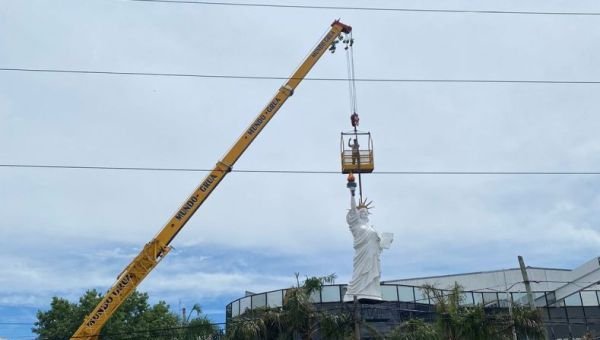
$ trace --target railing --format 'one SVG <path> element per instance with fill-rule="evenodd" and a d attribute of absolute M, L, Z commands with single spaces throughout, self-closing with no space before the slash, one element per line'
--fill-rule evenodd
<path fill-rule="evenodd" d="M 369 150 L 359 150 L 358 155 L 357 155 L 351 150 L 344 150 L 341 156 L 342 164 L 342 168 L 344 172 L 355 170 L 369 171 L 373 171 L 374 167 L 373 152 Z"/>
<path fill-rule="evenodd" d="M 226 308 L 226 318 L 236 317 L 250 310 L 267 307 L 272 308 L 282 307 L 286 289 L 282 289 L 246 296 L 233 301 Z M 527 304 L 526 292 L 469 291 L 462 291 L 461 305 L 483 305 L 487 307 L 507 307 L 510 303 L 523 305 Z M 423 288 L 416 286 L 412 286 L 392 284 L 382 284 L 381 288 L 383 301 L 425 304 L 433 304 L 436 302 L 431 299 Z M 557 307 L 584 306 L 600 306 L 600 291 L 580 291 L 552 305 Z M 342 303 L 348 285 L 324 285 L 321 290 L 312 294 L 310 300 L 314 303 Z M 547 296 L 553 292 L 534 292 L 534 298 L 539 306 L 547 305 Z M 446 295 L 451 291 L 440 289 L 441 294 Z"/>

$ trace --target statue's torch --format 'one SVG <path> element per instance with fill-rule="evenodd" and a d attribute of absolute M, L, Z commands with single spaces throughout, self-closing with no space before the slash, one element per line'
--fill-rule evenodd
<path fill-rule="evenodd" d="M 355 190 L 357 186 L 354 175 L 350 172 L 347 178 L 348 184 L 347 182 L 347 187 L 350 191 L 353 197 L 354 195 L 355 197 Z"/>

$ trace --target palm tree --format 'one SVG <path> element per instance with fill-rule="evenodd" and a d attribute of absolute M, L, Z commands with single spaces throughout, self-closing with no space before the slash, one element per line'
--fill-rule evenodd
<path fill-rule="evenodd" d="M 324 312 L 319 313 L 319 332 L 322 339 L 341 340 L 346 339 L 352 335 L 354 321 L 350 313 L 346 313 L 336 314 Z"/>
<path fill-rule="evenodd" d="M 324 284 L 334 282 L 336 275 L 332 274 L 324 277 L 308 277 L 300 284 L 299 273 L 296 273 L 296 286 L 286 290 L 282 308 L 268 308 L 256 309 L 232 320 L 227 330 L 227 338 L 233 340 L 260 339 L 274 340 L 279 339 L 301 339 L 306 340 L 310 339 L 320 331 L 326 339 L 342 339 L 351 332 L 352 320 L 347 314 L 333 314 L 323 311 L 318 311 L 310 300 L 311 294 L 320 290 Z"/>
<path fill-rule="evenodd" d="M 513 324 L 519 337 L 532 340 L 545 339 L 545 332 L 540 315 L 536 311 L 517 306 L 513 310 L 512 317 L 504 311 L 486 311 L 483 305 L 469 306 L 462 305 L 462 287 L 456 282 L 451 291 L 444 291 L 437 289 L 430 285 L 423 286 L 427 296 L 435 302 L 436 310 L 436 331 L 440 339 L 447 340 L 469 339 L 474 340 L 512 339 L 512 330 Z"/>
<path fill-rule="evenodd" d="M 226 338 L 232 340 L 243 340 L 266 339 L 265 332 L 266 327 L 264 320 L 261 315 L 254 317 L 255 313 L 248 313 L 246 315 L 238 317 L 229 324 L 227 328 L 226 334 Z M 252 315 L 247 315 L 249 314 L 254 314 Z"/>
<path fill-rule="evenodd" d="M 194 304 L 189 313 L 188 316 L 183 318 L 182 322 L 185 327 L 181 328 L 180 333 L 181 333 L 178 338 L 184 340 L 191 339 L 195 340 L 204 339 L 208 339 L 219 331 L 218 327 L 211 322 L 206 315 L 203 315 L 202 309 L 199 304 Z M 193 312 L 196 312 L 196 317 L 190 320 Z"/>
<path fill-rule="evenodd" d="M 466 338 L 467 339 L 480 340 L 489 339 L 492 332 L 485 318 L 485 312 L 481 306 L 467 307 L 461 306 L 462 296 L 462 287 L 456 283 L 450 291 L 444 291 L 436 288 L 431 285 L 425 285 L 422 287 L 429 299 L 434 300 L 437 315 L 435 324 L 437 332 L 441 339 L 454 340 Z"/>
<path fill-rule="evenodd" d="M 440 338 L 436 330 L 432 325 L 420 319 L 409 319 L 408 321 L 404 322 L 400 325 L 392 330 L 388 337 L 391 340 L 434 340 Z"/>
<path fill-rule="evenodd" d="M 537 310 L 532 310 L 523 306 L 515 306 L 512 312 L 513 316 L 511 322 L 514 323 L 515 329 L 518 337 L 532 340 L 545 339 L 546 337 L 546 331 L 543 325 L 541 317 Z"/>

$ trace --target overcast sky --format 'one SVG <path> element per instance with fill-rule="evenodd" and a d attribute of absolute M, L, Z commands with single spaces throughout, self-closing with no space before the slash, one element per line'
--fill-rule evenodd
<path fill-rule="evenodd" d="M 290 75 L 336 18 L 354 27 L 356 77 L 369 78 L 540 80 L 600 81 L 600 16 L 488 14 L 296 9 L 155 3 L 112 0 L 0 0 L 0 67 L 282 77 Z M 103 75 L 0 71 L 0 163 L 123 167 L 212 168 L 281 85 L 283 81 Z M 370 220 L 379 231 L 395 233 L 395 242 L 382 256 L 383 280 L 517 267 L 517 254 L 532 266 L 573 268 L 599 254 L 600 175 L 364 175 L 363 189 L 376 207 Z M 198 172 L 117 171 L 0 167 L 0 258 L 0 337 L 29 336 L 36 310 L 48 308 L 52 295 L 74 300 L 91 288 L 105 291 L 146 242 L 154 236 L 206 174 Z M 374 134 L 376 171 L 600 171 L 600 84 L 583 84 L 359 82 L 357 86 L 361 128 Z M 352 239 L 345 223 L 348 194 L 342 174 L 294 174 L 230 173 L 172 243 L 175 248 L 140 286 L 154 301 L 166 300 L 174 310 L 199 303 L 215 322 L 223 322 L 225 305 L 249 291 L 263 291 L 292 286 L 295 271 L 305 275 L 338 274 L 338 283 L 347 283 L 352 273 Z M 234 167 L 249 170 L 339 170 L 339 132 L 349 129 L 348 87 L 344 82 L 305 81 Z M 600 12 L 598 1 L 388 1 L 329 1 L 329 5 L 454 9 Z M 309 76 L 345 78 L 346 60 L 343 51 L 325 55 Z M 326 4 L 309 0 L 289 4 Z"/>

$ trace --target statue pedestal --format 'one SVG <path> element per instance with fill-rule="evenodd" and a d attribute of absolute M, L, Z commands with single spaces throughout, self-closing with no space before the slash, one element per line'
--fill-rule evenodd
<path fill-rule="evenodd" d="M 383 300 L 379 294 L 379 296 L 375 295 L 359 294 L 345 294 L 343 300 L 343 302 L 354 302 L 354 298 L 356 295 L 357 300 L 361 303 L 370 304 L 382 302 Z"/>

